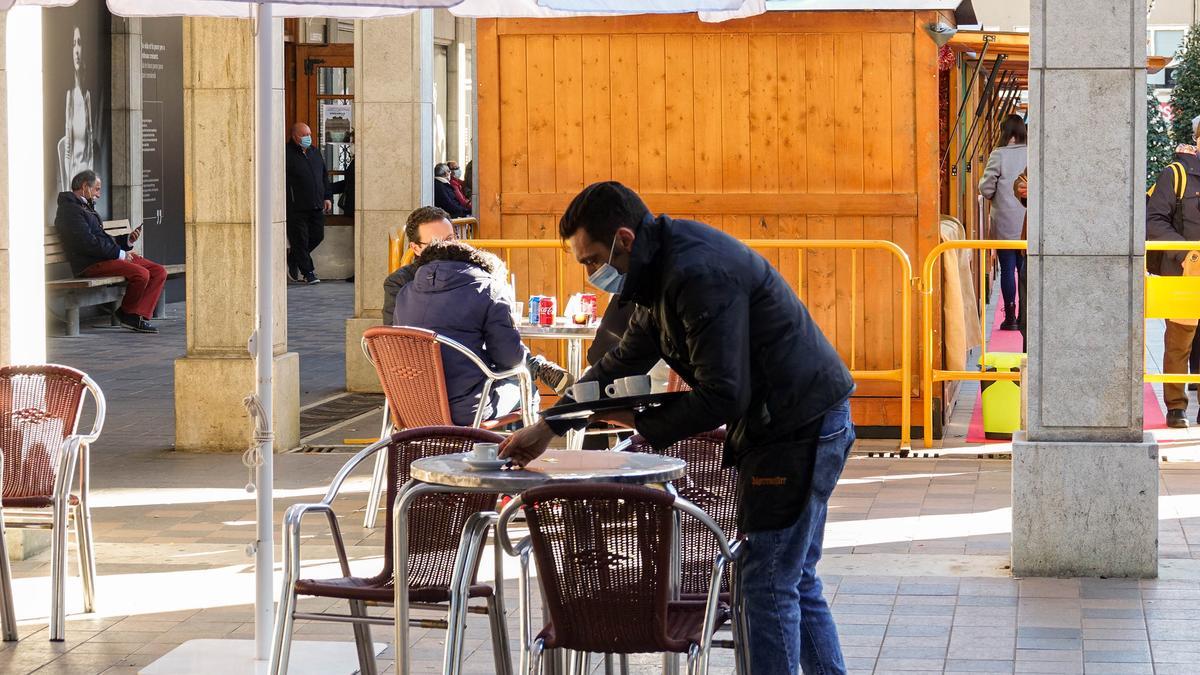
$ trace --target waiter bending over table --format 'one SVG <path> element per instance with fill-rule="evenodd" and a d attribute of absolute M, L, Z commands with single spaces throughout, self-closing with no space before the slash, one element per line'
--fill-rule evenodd
<path fill-rule="evenodd" d="M 601 389 L 617 378 L 646 373 L 661 357 L 693 390 L 654 409 L 605 412 L 598 419 L 633 427 L 658 450 L 696 434 L 728 424 L 724 463 L 739 469 L 739 528 L 746 538 L 739 574 L 749 628 L 748 643 L 753 673 L 845 673 L 845 667 L 836 628 L 814 569 L 821 555 L 828 500 L 839 478 L 855 436 L 848 400 L 855 387 L 849 372 L 791 288 L 765 259 L 731 236 L 699 222 L 653 216 L 638 195 L 616 181 L 591 184 L 573 199 L 559 223 L 559 233 L 598 290 L 620 294 L 616 301 L 636 305 L 629 326 L 620 343 L 591 368 L 581 381 L 599 381 Z M 522 465 L 541 455 L 553 438 L 588 420 L 548 422 L 544 419 L 504 440 L 500 455 Z"/>

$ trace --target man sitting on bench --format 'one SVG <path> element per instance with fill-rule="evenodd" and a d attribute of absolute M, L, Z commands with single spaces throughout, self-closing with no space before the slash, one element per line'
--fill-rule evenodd
<path fill-rule="evenodd" d="M 105 232 L 101 218 L 94 209 L 94 204 L 101 192 L 101 180 L 94 171 L 84 170 L 73 177 L 70 185 L 71 191 L 58 194 L 55 225 L 73 273 L 77 276 L 89 277 L 122 276 L 128 283 L 122 303 L 116 314 L 121 326 L 135 332 L 154 333 L 159 332 L 148 320 L 152 315 L 166 279 L 167 273 L 164 267 L 132 252 L 132 244 L 141 236 L 142 227 L 138 227 L 128 234 L 115 237 Z"/>

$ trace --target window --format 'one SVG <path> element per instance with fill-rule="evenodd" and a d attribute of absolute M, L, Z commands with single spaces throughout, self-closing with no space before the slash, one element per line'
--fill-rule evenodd
<path fill-rule="evenodd" d="M 1148 30 L 1147 47 L 1148 54 L 1153 55 L 1173 57 L 1178 50 L 1186 32 L 1186 28 L 1181 26 L 1171 27 L 1153 27 Z M 1158 73 L 1147 75 L 1147 82 L 1161 88 L 1174 86 L 1171 76 L 1175 65 L 1173 60 L 1168 66 Z"/>

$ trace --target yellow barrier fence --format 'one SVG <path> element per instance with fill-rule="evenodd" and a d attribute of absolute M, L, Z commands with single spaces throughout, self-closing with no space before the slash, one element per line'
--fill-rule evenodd
<path fill-rule="evenodd" d="M 1200 276 L 1147 276 L 1145 288 L 1145 315 L 1147 319 L 1200 319 Z M 1143 381 L 1153 383 L 1200 383 L 1200 374 L 1166 373 L 1152 373 L 1146 372 Z M 1146 251 L 1189 251 L 1200 250 L 1200 241 L 1147 241 Z"/>
<path fill-rule="evenodd" d="M 884 240 L 839 240 L 751 239 L 742 242 L 756 250 L 845 250 L 851 253 L 851 279 L 857 279 L 858 251 L 873 250 L 889 253 L 899 265 L 901 289 L 901 330 L 902 354 L 898 368 L 879 370 L 858 369 L 855 332 L 857 328 L 857 284 L 851 286 L 851 314 L 850 361 L 848 365 L 855 380 L 890 381 L 898 383 L 901 397 L 901 428 L 900 451 L 905 453 L 911 450 L 912 356 L 912 311 L 911 282 L 913 271 L 910 259 L 904 250 L 893 242 Z M 556 252 L 556 282 L 559 289 L 564 288 L 565 264 L 575 264 L 562 242 L 556 240 L 472 239 L 472 245 L 497 252 L 508 264 L 513 250 L 552 249 Z M 798 256 L 797 268 L 803 278 L 804 256 Z"/>
<path fill-rule="evenodd" d="M 922 350 L 923 439 L 925 448 L 933 448 L 933 388 L 935 383 L 955 380 L 1020 381 L 1020 372 L 991 372 L 934 369 L 933 316 L 934 275 L 943 253 L 953 250 L 977 250 L 979 255 L 979 270 L 986 273 L 988 252 L 992 250 L 1027 250 L 1026 241 L 1000 240 L 956 240 L 944 242 L 934 247 L 924 260 L 918 289 L 922 296 Z M 979 360 L 982 364 L 986 351 L 989 324 L 986 314 L 987 302 L 979 302 L 982 352 Z M 987 274 L 978 274 L 979 283 L 979 298 L 986 298 L 984 285 Z"/>

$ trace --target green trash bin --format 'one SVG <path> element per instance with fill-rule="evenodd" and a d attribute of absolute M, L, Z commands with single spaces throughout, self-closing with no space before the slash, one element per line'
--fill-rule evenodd
<path fill-rule="evenodd" d="M 1021 394 L 1019 382 L 1010 381 L 982 381 L 981 386 L 982 416 L 985 438 L 992 440 L 1011 440 L 1013 432 L 1021 428 Z M 985 355 L 983 362 L 983 370 L 989 372 L 1015 372 L 1020 370 L 1021 361 L 1026 354 L 1005 352 L 990 352 Z"/>

